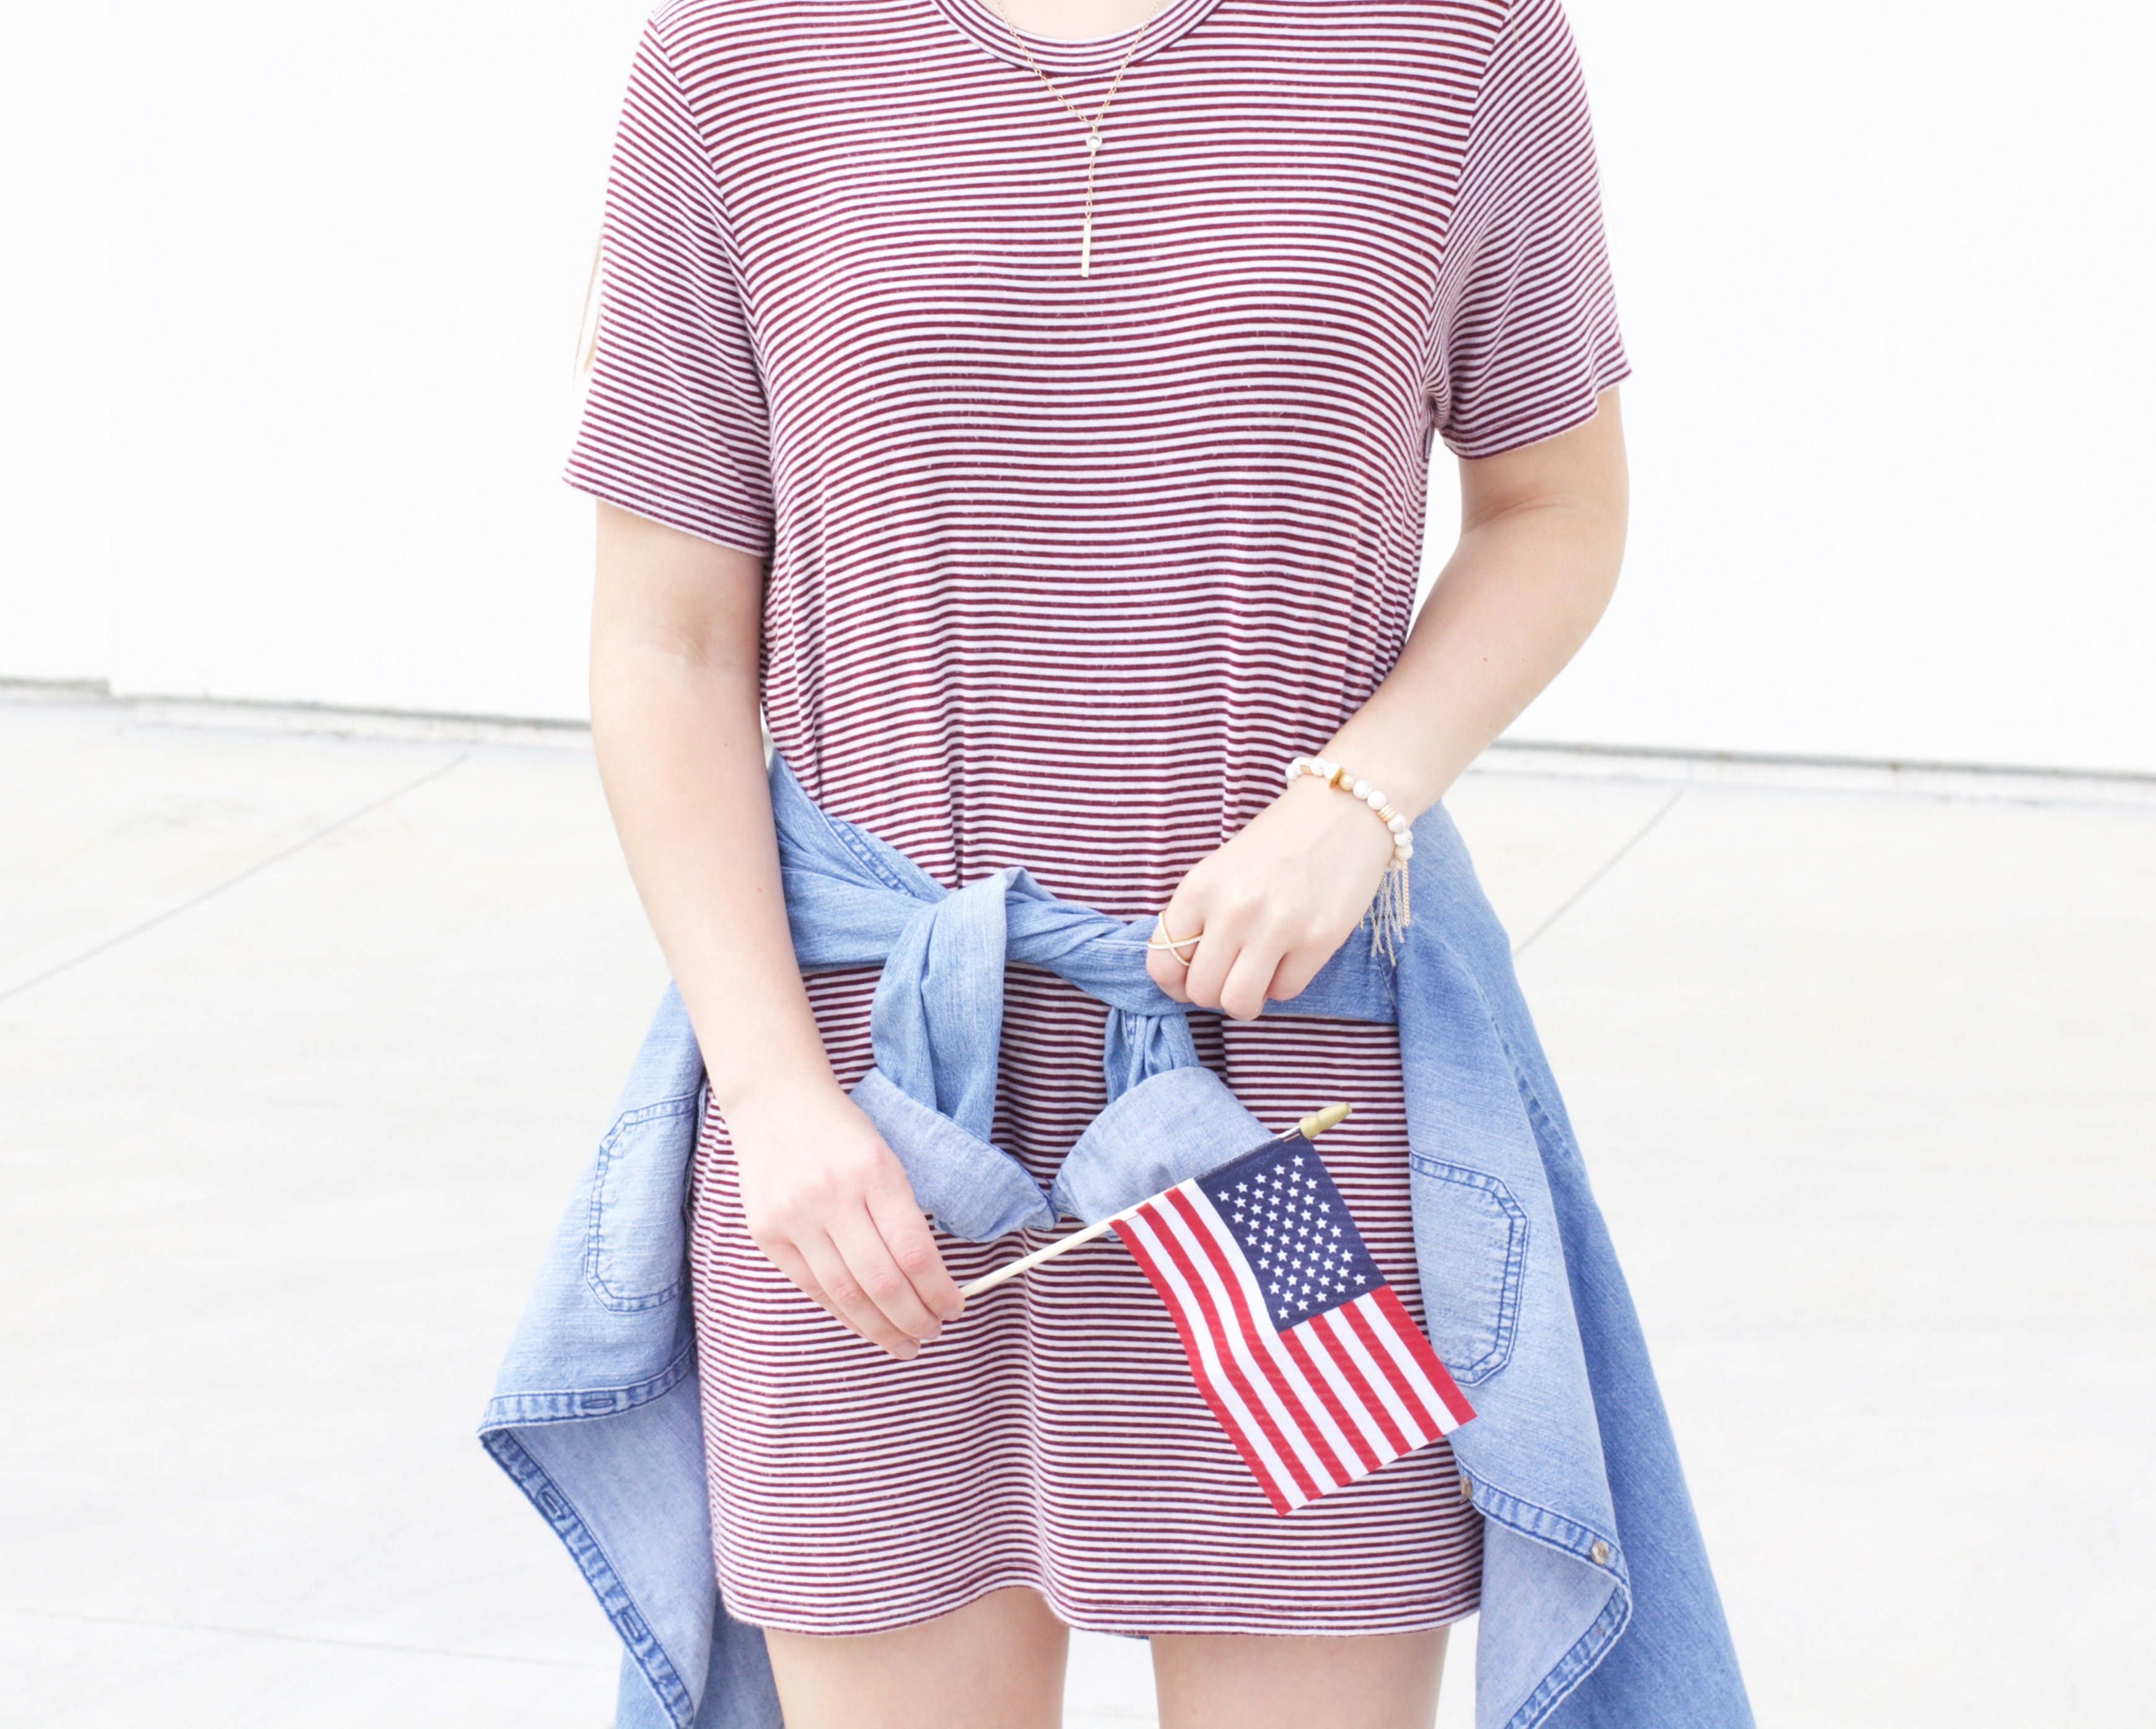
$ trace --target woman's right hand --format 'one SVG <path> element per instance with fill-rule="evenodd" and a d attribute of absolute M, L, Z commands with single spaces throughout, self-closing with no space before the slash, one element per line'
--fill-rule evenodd
<path fill-rule="evenodd" d="M 780 1270 L 840 1322 L 900 1360 L 909 1360 L 963 1311 L 964 1301 L 946 1269 L 903 1167 L 863 1111 L 834 1082 L 812 1081 L 758 1090 L 721 1105 L 736 1160 L 743 1209 L 750 1236 Z"/>

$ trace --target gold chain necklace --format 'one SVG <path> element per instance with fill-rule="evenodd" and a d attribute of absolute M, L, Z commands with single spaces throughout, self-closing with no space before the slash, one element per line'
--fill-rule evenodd
<path fill-rule="evenodd" d="M 1101 142 L 1101 123 L 1150 23 L 1166 7 L 1161 6 L 1140 25 L 1097 110 L 1091 121 L 1062 94 L 1034 59 L 1023 37 L 1015 29 L 1001 0 L 991 0 L 995 10 L 1025 61 L 1061 106 L 1086 128 L 1086 146 L 1088 151 L 1085 202 L 1081 239 L 1078 275 L 1089 278 L 1095 177 Z"/>

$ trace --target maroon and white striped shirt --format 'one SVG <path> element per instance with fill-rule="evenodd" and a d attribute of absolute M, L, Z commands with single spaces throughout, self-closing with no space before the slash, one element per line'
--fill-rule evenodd
<path fill-rule="evenodd" d="M 1607 275 L 1586 104 L 1558 0 L 1172 0 L 1148 26 L 1101 128 L 1089 277 L 1077 275 L 1086 131 L 1045 90 L 994 15 L 974 0 L 674 0 L 654 13 L 635 64 L 609 187 L 601 335 L 571 482 L 634 512 L 767 558 L 763 649 L 767 723 L 811 797 L 902 849 L 950 886 L 1021 863 L 1055 892 L 1126 916 L 1163 905 L 1183 872 L 1274 797 L 1282 761 L 1321 744 L 1381 680 L 1404 644 L 1417 575 L 1432 440 L 1476 458 L 1576 425 L 1626 371 Z M 1439 1443 L 1277 1521 L 1190 1386 L 1172 1324 L 1119 1247 L 1096 1243 L 998 1292 L 911 1366 L 889 1365 L 814 1311 L 766 1265 L 742 1229 L 721 1121 L 702 1139 L 694 1261 L 720 1571 L 736 1614 L 826 1633 L 903 1624 L 1011 1583 L 1034 1585 L 1075 1624 L 1128 1631 L 1383 1631 L 1441 1624 L 1473 1607 L 1480 1535 Z M 1289 1019 L 1226 1027 L 1200 1016 L 1200 1048 L 1261 1117 L 1283 1122 L 1338 1095 L 1358 1105 L 1326 1157 L 1387 1276 L 1419 1316 L 1396 1049 L 1390 1029 Z M 1013 971 L 998 1136 L 1044 1179 L 1101 1101 L 1099 1006 L 1046 976 Z M 1041 68 L 1091 116 L 1132 38 L 1028 42 Z M 811 993 L 842 1079 L 865 1067 L 870 976 L 816 978 Z M 945 1245 L 962 1279 L 1023 1245 Z"/>

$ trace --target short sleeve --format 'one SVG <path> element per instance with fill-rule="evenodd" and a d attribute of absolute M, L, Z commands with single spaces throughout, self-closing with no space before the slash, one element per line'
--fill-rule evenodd
<path fill-rule="evenodd" d="M 1493 46 L 1472 122 L 1440 272 L 1438 377 L 1434 392 L 1438 428 L 1449 448 L 1464 458 L 1488 456 L 1552 436 L 1592 418 L 1599 393 L 1628 377 L 1606 253 L 1590 115 L 1572 36 L 1558 0 L 1514 0 Z"/>
<path fill-rule="evenodd" d="M 578 432 L 564 476 L 571 485 L 660 523 L 759 556 L 768 553 L 772 531 L 768 419 L 762 383 L 712 167 L 682 85 L 655 30 L 648 27 L 637 54 L 612 156 L 602 242 L 601 302 L 595 355 Z"/>

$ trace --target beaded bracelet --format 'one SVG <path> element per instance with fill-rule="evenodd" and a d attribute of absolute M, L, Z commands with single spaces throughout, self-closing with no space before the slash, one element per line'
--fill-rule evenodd
<path fill-rule="evenodd" d="M 1409 921 L 1408 866 L 1414 853 L 1410 820 L 1389 803 L 1385 794 L 1338 764 L 1318 757 L 1296 757 L 1285 766 L 1284 773 L 1287 786 L 1305 777 L 1315 777 L 1367 804 L 1390 831 L 1394 851 L 1367 918 L 1372 926 L 1372 951 L 1393 958 Z"/>
<path fill-rule="evenodd" d="M 1286 765 L 1285 776 L 1288 785 L 1304 775 L 1316 777 L 1364 803 L 1385 823 L 1393 837 L 1396 857 L 1402 864 L 1413 857 L 1414 845 L 1411 825 L 1408 818 L 1391 805 L 1385 794 L 1372 787 L 1367 780 L 1357 779 L 1342 766 L 1315 757 L 1297 757 Z"/>

